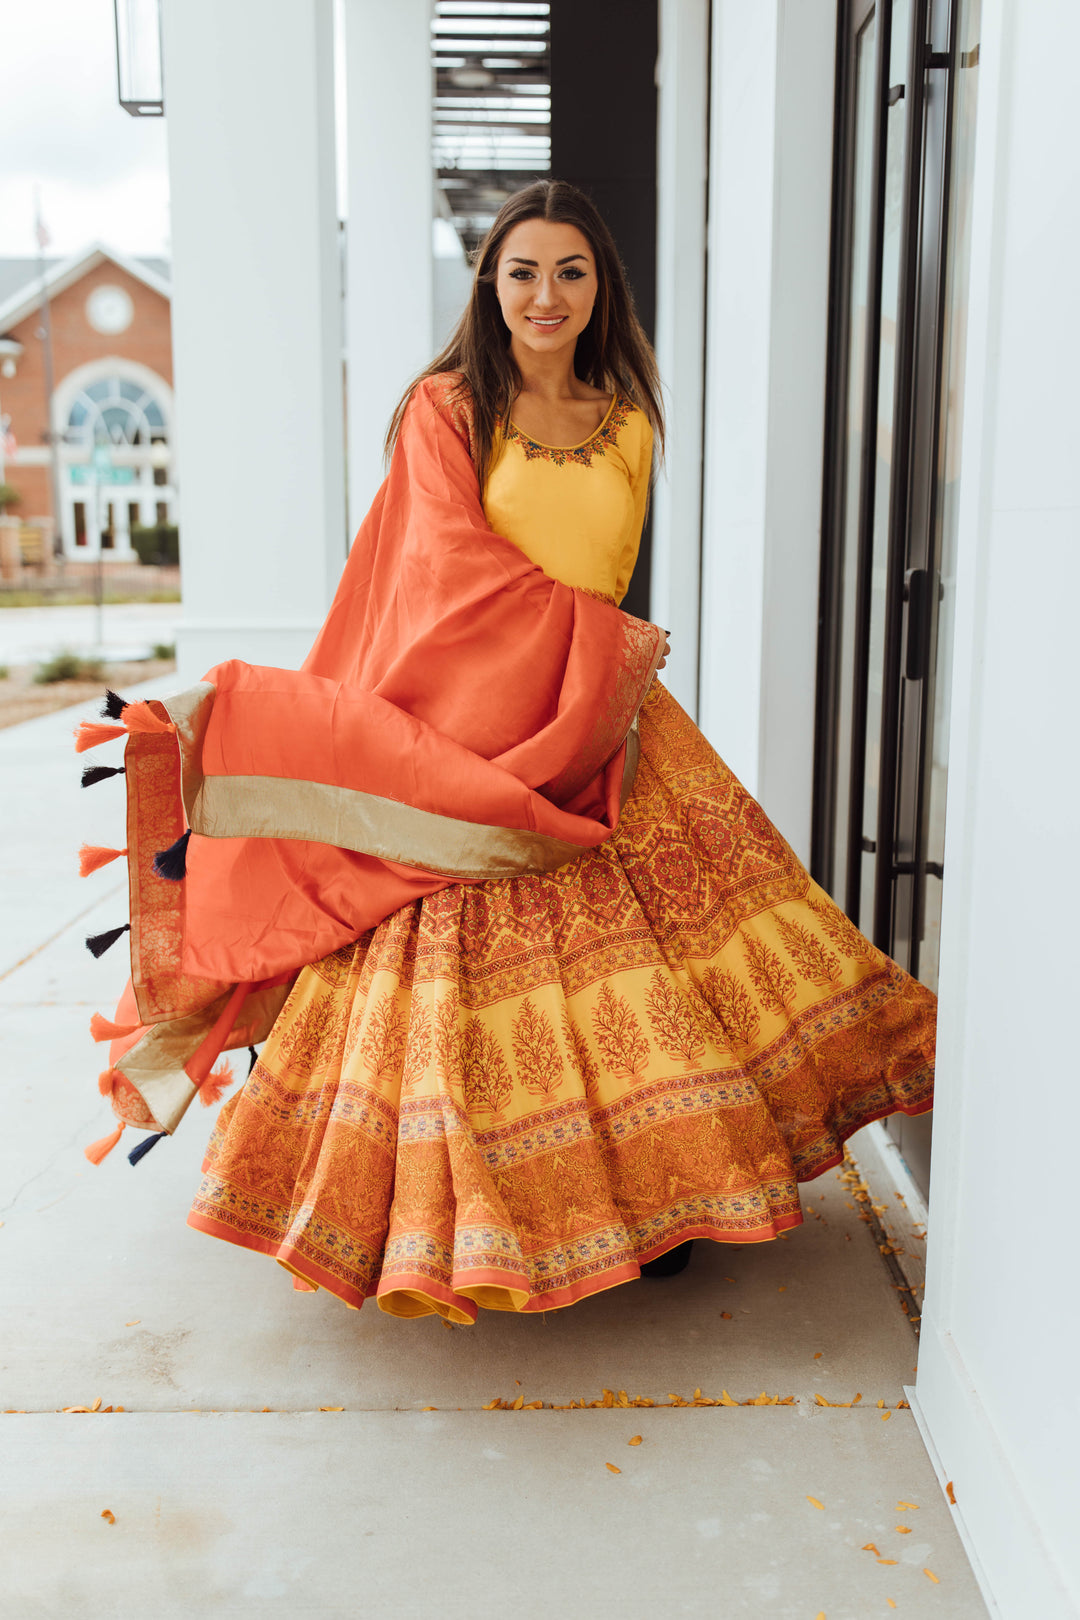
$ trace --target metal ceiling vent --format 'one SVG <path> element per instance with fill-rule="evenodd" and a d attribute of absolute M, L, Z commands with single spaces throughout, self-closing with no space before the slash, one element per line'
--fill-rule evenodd
<path fill-rule="evenodd" d="M 438 183 L 466 251 L 473 252 L 507 196 L 532 180 L 550 173 L 550 4 L 528 0 L 437 0 L 431 31 L 436 96 L 433 125 L 433 160 Z"/>

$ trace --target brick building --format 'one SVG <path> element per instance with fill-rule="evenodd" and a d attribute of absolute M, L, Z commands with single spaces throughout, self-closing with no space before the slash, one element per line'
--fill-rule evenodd
<path fill-rule="evenodd" d="M 0 418 L 7 430 L 0 438 L 0 480 L 19 489 L 22 522 L 52 537 L 58 527 L 63 554 L 72 560 L 96 556 L 99 546 L 106 560 L 132 561 L 131 527 L 177 520 L 174 442 L 169 265 L 161 259 L 133 259 L 97 243 L 69 259 L 46 262 L 45 273 L 51 315 L 53 384 L 49 423 L 40 267 L 34 259 L 0 259 Z M 56 452 L 55 484 L 51 470 L 53 446 Z"/>

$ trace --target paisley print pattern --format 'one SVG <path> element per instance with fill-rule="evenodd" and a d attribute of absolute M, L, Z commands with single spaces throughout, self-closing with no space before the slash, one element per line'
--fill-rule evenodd
<path fill-rule="evenodd" d="M 693 1236 L 737 1243 L 767 1240 L 802 1221 L 797 1185 L 841 1161 L 844 1139 L 867 1122 L 897 1110 L 917 1114 L 932 1106 L 935 998 L 868 942 L 812 881 L 777 831 L 665 690 L 655 682 L 640 714 L 641 763 L 618 830 L 608 843 L 550 874 L 451 887 L 402 908 L 370 933 L 302 970 L 243 1089 L 221 1109 L 190 1224 L 279 1260 L 303 1287 L 323 1286 L 354 1308 L 371 1296 L 390 1314 L 474 1321 L 479 1307 L 535 1312 L 567 1304 L 639 1274 L 640 1263 Z"/>

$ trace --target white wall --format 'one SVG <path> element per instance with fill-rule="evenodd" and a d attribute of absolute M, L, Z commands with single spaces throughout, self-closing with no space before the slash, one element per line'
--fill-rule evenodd
<path fill-rule="evenodd" d="M 382 448 L 389 418 L 408 381 L 432 361 L 434 309 L 432 122 L 431 0 L 344 0 L 347 101 L 348 194 L 348 245 L 346 275 L 346 331 L 348 387 L 348 474 L 350 535 L 354 535 L 384 476 Z"/>
<path fill-rule="evenodd" d="M 804 859 L 809 857 L 828 288 L 836 0 L 713 0 L 707 314 L 704 537 L 700 709 L 702 730 Z"/>
<path fill-rule="evenodd" d="M 231 657 L 288 668 L 302 661 L 325 614 L 346 554 L 339 252 L 335 198 L 331 0 L 164 0 L 163 19 L 173 245 L 173 329 L 178 436 L 182 457 L 183 615 L 177 635 L 181 679 L 194 681 L 213 663 Z"/>
<path fill-rule="evenodd" d="M 666 456 L 658 472 L 652 499 L 652 556 L 650 618 L 670 631 L 672 651 L 662 680 L 692 718 L 698 713 L 705 303 L 705 257 L 708 124 L 709 0 L 659 0 L 657 248 L 656 352 L 663 386 L 666 423 Z"/>
<path fill-rule="evenodd" d="M 1076 603 L 1080 600 L 1080 342 L 1075 271 L 1080 258 L 1080 146 L 1076 138 L 1074 64 L 1080 52 L 1080 13 L 1071 0 L 984 0 L 978 90 L 950 761 L 940 992 L 938 1099 L 935 1114 L 928 1277 L 917 1385 L 917 1410 L 957 1497 L 959 1520 L 1004 1620 L 1060 1620 L 1080 1613 L 1080 1539 L 1076 1532 L 1080 1407 L 1077 1390 L 1080 1301 L 1075 1276 L 1078 925 L 1080 888 L 1075 850 L 1080 781 L 1077 759 Z"/>

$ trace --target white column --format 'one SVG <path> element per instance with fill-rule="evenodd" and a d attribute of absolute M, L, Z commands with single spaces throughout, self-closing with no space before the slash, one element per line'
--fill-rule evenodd
<path fill-rule="evenodd" d="M 288 668 L 301 663 L 323 619 L 346 556 L 339 246 L 335 198 L 332 0 L 163 0 L 173 248 L 173 318 L 178 441 L 183 451 L 183 616 L 176 636 L 181 679 L 196 680 L 214 663 L 232 657 Z"/>
<path fill-rule="evenodd" d="M 672 653 L 662 679 L 690 716 L 697 717 L 701 551 L 701 508 L 705 309 L 705 256 L 708 113 L 709 0 L 659 0 L 657 289 L 656 352 L 664 388 L 667 435 L 666 457 L 654 487 L 652 511 L 652 565 L 650 617 L 671 633 Z"/>
<path fill-rule="evenodd" d="M 1080 596 L 1080 402 L 1074 383 L 1080 364 L 1075 282 L 1080 246 L 1080 147 L 1076 141 L 1074 64 L 1080 51 L 1080 13 L 1069 0 L 983 0 L 979 50 L 958 541 L 938 1050 L 927 1284 L 915 1408 L 957 1501 L 956 1516 L 1003 1620 L 1065 1620 L 1080 1613 L 1080 1548 L 1076 1525 L 1080 1409 L 1075 1398 L 1080 1302 L 1075 1282 L 1077 925 L 1080 885 L 1074 850 L 1080 782 L 1076 746 L 1075 604 Z"/>
<path fill-rule="evenodd" d="M 433 225 L 431 0 L 344 0 L 347 98 L 348 240 L 346 275 L 346 347 L 348 434 L 349 525 L 353 536 L 384 476 L 382 448 L 391 412 L 409 380 L 430 363 L 433 352 Z"/>
<path fill-rule="evenodd" d="M 828 287 L 836 1 L 713 0 L 704 519 L 700 720 L 706 734 L 805 860 L 809 855 Z"/>

